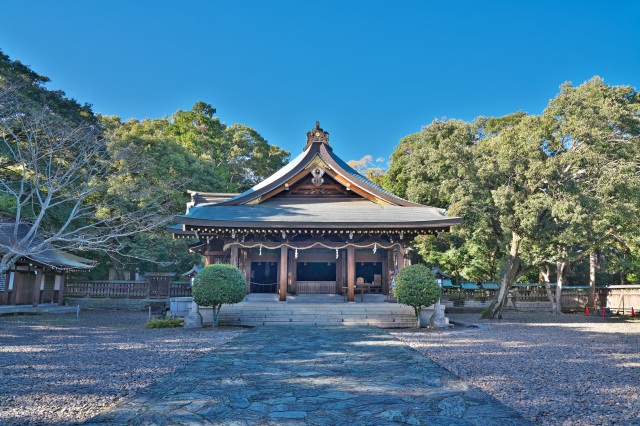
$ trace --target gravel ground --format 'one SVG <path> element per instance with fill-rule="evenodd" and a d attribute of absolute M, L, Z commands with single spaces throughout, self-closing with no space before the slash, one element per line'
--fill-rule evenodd
<path fill-rule="evenodd" d="M 456 327 L 451 331 L 397 331 L 392 334 L 456 374 L 522 414 L 526 418 L 543 425 L 640 425 L 640 320 L 620 317 L 607 318 L 566 315 L 506 313 L 503 320 L 478 320 L 479 315 L 449 315 L 450 320 L 479 325 L 475 328 Z"/>
<path fill-rule="evenodd" d="M 70 424 L 83 421 L 111 406 L 123 397 L 131 395 L 195 358 L 211 351 L 243 332 L 241 328 L 195 329 L 145 329 L 148 314 L 139 312 L 105 311 L 81 312 L 79 319 L 73 315 L 0 316 L 0 425 Z"/>
<path fill-rule="evenodd" d="M 450 319 L 479 326 L 475 327 L 457 327 L 449 331 L 393 331 L 395 336 L 535 422 L 546 425 L 640 425 L 640 321 L 621 318 L 603 318 L 574 315 L 523 314 L 506 313 L 506 319 L 490 321 L 479 320 L 477 315 L 449 315 Z M 144 312 L 82 312 L 79 319 L 72 315 L 0 316 L 0 425 L 70 424 L 88 419 L 195 358 L 207 353 L 244 331 L 238 328 L 200 329 L 145 329 L 146 316 Z"/>

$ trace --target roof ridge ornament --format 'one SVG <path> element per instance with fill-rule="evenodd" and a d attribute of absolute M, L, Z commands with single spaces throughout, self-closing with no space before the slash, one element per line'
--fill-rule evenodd
<path fill-rule="evenodd" d="M 315 128 L 308 132 L 307 133 L 307 142 L 304 149 L 305 150 L 314 142 L 320 142 L 326 144 L 329 148 L 329 133 L 323 130 L 320 126 L 320 122 L 316 120 L 316 124 Z"/>

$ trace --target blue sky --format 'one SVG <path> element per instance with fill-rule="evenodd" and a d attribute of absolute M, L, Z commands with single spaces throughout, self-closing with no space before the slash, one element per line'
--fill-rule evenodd
<path fill-rule="evenodd" d="M 130 118 L 163 117 L 201 100 L 214 105 L 222 122 L 249 124 L 269 141 L 297 155 L 305 145 L 305 134 L 319 119 L 336 153 L 346 160 L 367 156 L 388 158 L 400 139 L 441 117 L 471 120 L 479 115 L 498 116 L 520 110 L 538 115 L 565 80 L 579 84 L 597 74 L 610 84 L 640 87 L 640 1 L 393 1 L 141 1 L 1 0 L 0 47 L 4 53 L 52 79 L 49 88 L 64 90 L 69 96 L 92 104 L 96 112 Z"/>

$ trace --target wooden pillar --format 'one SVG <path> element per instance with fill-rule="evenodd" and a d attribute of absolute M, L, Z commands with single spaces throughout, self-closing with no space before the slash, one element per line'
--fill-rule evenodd
<path fill-rule="evenodd" d="M 44 273 L 43 269 L 39 271 L 36 267 L 37 276 L 36 274 L 35 281 L 33 291 L 32 307 L 37 307 L 39 303 L 40 295 L 40 289 L 42 285 L 44 278 Z"/>
<path fill-rule="evenodd" d="M 209 240 L 207 240 L 207 242 L 204 254 L 205 258 L 205 267 L 211 265 L 215 262 L 211 253 L 211 245 Z"/>
<path fill-rule="evenodd" d="M 61 274 L 60 279 L 58 297 L 58 305 L 62 306 L 64 301 L 64 289 L 66 281 L 66 272 L 65 272 Z M 54 285 L 54 292 L 55 290 L 55 283 Z"/>
<path fill-rule="evenodd" d="M 282 245 L 280 254 L 279 277 L 279 301 L 286 301 L 287 287 L 288 272 L 287 263 L 288 251 L 288 247 Z"/>
<path fill-rule="evenodd" d="M 389 255 L 389 250 L 384 248 L 381 264 L 382 262 L 382 278 L 381 276 L 382 282 L 382 294 L 388 294 L 389 290 L 389 261 L 388 263 Z"/>
<path fill-rule="evenodd" d="M 5 284 L 2 301 L 2 304 L 9 304 L 9 285 L 11 280 L 11 276 L 12 272 L 10 270 L 6 272 L 5 277 Z"/>
<path fill-rule="evenodd" d="M 350 245 L 347 248 L 347 284 L 348 288 L 347 293 L 347 298 L 348 302 L 354 302 L 355 286 L 355 247 Z"/>
<path fill-rule="evenodd" d="M 340 250 L 339 254 L 339 258 L 336 261 L 336 293 L 338 294 L 342 294 L 342 290 L 343 282 L 342 278 L 343 270 L 343 260 L 344 256 Z"/>
<path fill-rule="evenodd" d="M 404 248 L 398 246 L 397 267 L 398 272 L 400 272 L 404 267 L 405 261 Z"/>
<path fill-rule="evenodd" d="M 236 267 L 238 266 L 238 247 L 235 243 L 233 246 L 232 244 L 230 248 L 231 252 L 230 257 L 230 264 Z"/>
<path fill-rule="evenodd" d="M 250 249 L 242 249 L 242 262 L 243 266 L 242 271 L 246 281 L 246 286 L 247 294 L 251 293 L 251 256 Z"/>
<path fill-rule="evenodd" d="M 293 250 L 288 250 L 288 263 L 287 282 L 290 287 L 292 295 L 297 293 L 297 283 L 296 285 L 297 277 L 297 260 L 295 259 L 295 255 Z"/>

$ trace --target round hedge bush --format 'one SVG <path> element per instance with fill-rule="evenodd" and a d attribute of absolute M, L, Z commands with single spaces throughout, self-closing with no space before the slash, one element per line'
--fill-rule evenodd
<path fill-rule="evenodd" d="M 214 264 L 203 268 L 194 279 L 192 290 L 193 300 L 200 306 L 209 307 L 213 307 L 214 320 L 214 326 L 218 325 L 218 313 L 223 304 L 233 304 L 241 302 L 244 298 L 246 294 L 246 282 L 244 276 L 238 268 L 228 264 Z"/>
<path fill-rule="evenodd" d="M 436 281 L 436 278 L 432 271 L 425 265 L 417 264 L 404 267 L 398 274 L 395 280 L 394 297 L 399 303 L 413 307 L 419 320 L 421 308 L 424 306 L 429 306 L 434 304 L 439 300 L 441 291 Z"/>

